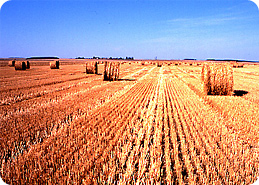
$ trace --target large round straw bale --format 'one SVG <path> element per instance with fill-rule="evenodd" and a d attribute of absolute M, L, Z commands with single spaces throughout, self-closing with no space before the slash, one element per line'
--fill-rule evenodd
<path fill-rule="evenodd" d="M 157 62 L 157 67 L 162 67 L 162 62 Z"/>
<path fill-rule="evenodd" d="M 116 65 L 115 70 L 115 79 L 113 79 L 117 81 L 119 78 L 119 73 L 120 65 L 119 61 Z"/>
<path fill-rule="evenodd" d="M 238 66 L 239 68 L 243 68 L 244 66 L 243 62 L 242 64 L 241 62 Z"/>
<path fill-rule="evenodd" d="M 105 61 L 104 64 L 104 74 L 103 72 L 104 76 L 104 80 L 107 80 L 107 75 L 108 77 L 107 72 L 107 64 L 108 66 L 107 61 Z"/>
<path fill-rule="evenodd" d="M 210 92 L 209 87 L 210 89 L 210 74 L 207 73 L 210 73 L 210 69 L 208 64 L 204 64 L 202 68 L 201 75 L 201 79 L 203 83 L 203 88 L 205 93 L 208 92 Z"/>
<path fill-rule="evenodd" d="M 119 72 L 120 62 L 110 62 L 106 61 L 105 63 L 104 72 L 104 81 L 115 81 L 119 79 Z"/>
<path fill-rule="evenodd" d="M 236 62 L 230 62 L 230 64 L 231 64 L 233 68 L 239 68 L 242 67 L 240 68 L 244 67 L 244 63 Z"/>
<path fill-rule="evenodd" d="M 90 62 L 86 62 L 86 73 L 89 74 L 97 74 L 98 72 L 98 62 L 94 61 L 88 61 Z"/>
<path fill-rule="evenodd" d="M 26 70 L 26 63 L 23 61 L 16 61 L 15 64 L 15 70 Z"/>
<path fill-rule="evenodd" d="M 26 69 L 30 69 L 30 62 L 28 60 L 26 63 Z"/>
<path fill-rule="evenodd" d="M 245 65 L 242 63 L 237 63 L 237 62 L 233 64 L 233 67 L 236 68 L 241 68 Z"/>
<path fill-rule="evenodd" d="M 50 68 L 53 69 L 59 69 L 59 61 L 51 61 L 50 64 Z"/>
<path fill-rule="evenodd" d="M 15 60 L 10 61 L 8 62 L 8 66 L 13 67 L 15 66 Z"/>
<path fill-rule="evenodd" d="M 233 71 L 230 65 L 224 64 L 214 64 L 210 65 L 208 64 L 204 64 L 202 70 L 201 74 L 201 78 L 203 82 L 203 87 L 205 94 L 210 95 L 231 95 L 233 91 L 233 84 L 234 86 L 233 79 Z"/>

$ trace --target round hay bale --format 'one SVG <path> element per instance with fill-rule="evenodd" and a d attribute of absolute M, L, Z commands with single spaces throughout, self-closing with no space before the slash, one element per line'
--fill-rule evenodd
<path fill-rule="evenodd" d="M 201 75 L 201 79 L 203 83 L 204 92 L 206 92 L 209 90 L 204 89 L 210 87 L 210 85 L 206 83 L 210 83 L 210 75 L 208 73 L 210 72 L 208 64 L 204 64 L 202 67 Z M 205 78 L 206 76 L 206 80 Z"/>
<path fill-rule="evenodd" d="M 59 69 L 59 61 L 51 61 L 50 64 L 50 68 L 53 69 Z"/>
<path fill-rule="evenodd" d="M 231 66 L 226 64 L 215 64 L 211 65 L 207 64 L 204 64 L 202 68 L 201 77 L 201 78 L 203 82 L 203 89 L 205 94 L 210 95 L 231 95 L 233 91 L 233 84 L 234 86 L 233 77 L 233 71 Z"/>
<path fill-rule="evenodd" d="M 158 62 L 157 63 L 157 67 L 162 67 L 162 62 L 160 61 Z"/>
<path fill-rule="evenodd" d="M 120 65 L 119 61 L 116 65 L 115 70 L 115 80 L 117 81 L 119 78 Z"/>
<path fill-rule="evenodd" d="M 15 70 L 26 70 L 26 63 L 23 61 L 16 61 L 15 64 Z"/>
<path fill-rule="evenodd" d="M 86 62 L 86 74 L 98 74 L 98 62 L 94 61 L 89 61 L 91 62 Z"/>
<path fill-rule="evenodd" d="M 234 62 L 229 63 L 231 64 L 233 68 L 240 68 L 244 67 L 244 63 Z"/>
<path fill-rule="evenodd" d="M 26 69 L 30 69 L 30 62 L 28 60 L 26 63 Z"/>
<path fill-rule="evenodd" d="M 232 64 L 233 68 L 237 68 L 238 66 L 238 64 L 236 63 L 234 63 Z"/>
<path fill-rule="evenodd" d="M 244 64 L 242 63 L 237 63 L 237 67 L 239 68 L 243 68 L 244 66 Z"/>
<path fill-rule="evenodd" d="M 119 74 L 120 62 L 110 62 L 106 61 L 105 63 L 104 72 L 104 81 L 117 81 L 119 78 Z"/>
<path fill-rule="evenodd" d="M 10 61 L 8 62 L 8 66 L 13 67 L 15 66 L 15 60 Z"/>
<path fill-rule="evenodd" d="M 105 61 L 104 72 L 104 81 L 108 80 L 108 63 L 109 62 Z"/>

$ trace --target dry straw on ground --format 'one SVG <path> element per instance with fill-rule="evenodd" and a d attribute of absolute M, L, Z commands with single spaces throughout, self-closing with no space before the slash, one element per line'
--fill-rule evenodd
<path fill-rule="evenodd" d="M 106 61 L 105 63 L 104 72 L 104 80 L 107 81 L 117 81 L 119 78 L 119 74 L 120 62 L 110 62 Z"/>
<path fill-rule="evenodd" d="M 15 64 L 15 70 L 26 70 L 26 63 L 23 61 L 16 61 Z"/>
<path fill-rule="evenodd" d="M 233 77 L 233 71 L 231 66 L 227 64 L 204 64 L 202 69 L 201 76 L 203 83 L 203 85 L 204 93 L 208 95 L 231 95 L 233 91 L 233 84 L 234 86 Z"/>
<path fill-rule="evenodd" d="M 89 74 L 97 74 L 98 72 L 98 62 L 94 61 L 90 61 L 86 62 L 86 73 Z"/>
<path fill-rule="evenodd" d="M 59 61 L 51 61 L 50 64 L 50 68 L 53 69 L 59 69 Z"/>

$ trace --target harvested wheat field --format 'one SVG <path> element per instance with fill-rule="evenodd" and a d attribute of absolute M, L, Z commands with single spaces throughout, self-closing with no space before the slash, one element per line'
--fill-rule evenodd
<path fill-rule="evenodd" d="M 208 77 L 202 72 L 203 64 L 181 65 L 181 61 L 177 61 L 177 65 L 172 65 L 175 61 L 160 62 L 158 66 L 149 61 L 131 61 L 122 62 L 116 72 L 119 78 L 114 81 L 104 80 L 105 61 L 98 61 L 98 74 L 86 74 L 86 60 L 76 61 L 62 59 L 58 70 L 51 70 L 49 66 L 50 61 L 30 61 L 30 69 L 24 70 L 16 70 L 7 65 L 0 67 L 0 137 L 1 141 L 0 154 L 0 160 L 1 178 L 8 184 L 253 184 L 259 175 L 259 65 L 246 64 L 241 68 L 214 68 L 229 74 L 228 79 L 221 75 L 214 75 L 215 71 Z M 214 91 L 209 92 L 218 92 L 219 87 L 225 89 L 227 95 L 207 95 L 208 84 L 213 84 Z M 227 82 L 222 85 L 218 85 L 221 78 Z"/>

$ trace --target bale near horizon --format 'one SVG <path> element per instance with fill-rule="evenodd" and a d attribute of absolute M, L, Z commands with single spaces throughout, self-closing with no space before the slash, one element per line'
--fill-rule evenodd
<path fill-rule="evenodd" d="M 13 67 L 15 66 L 15 60 L 10 61 L 8 62 L 8 66 Z"/>
<path fill-rule="evenodd" d="M 59 61 L 51 61 L 50 64 L 50 68 L 53 69 L 59 69 Z"/>
<path fill-rule="evenodd" d="M 30 69 L 30 62 L 28 60 L 26 63 L 26 69 Z"/>
<path fill-rule="evenodd" d="M 110 62 L 106 61 L 105 63 L 104 72 L 104 81 L 117 81 L 119 78 L 119 74 L 120 62 Z"/>
<path fill-rule="evenodd" d="M 227 64 L 204 64 L 202 68 L 201 77 L 203 84 L 203 89 L 205 94 L 208 95 L 232 95 L 233 91 L 233 87 L 234 83 L 233 78 L 233 73 L 232 66 L 231 66 Z"/>
<path fill-rule="evenodd" d="M 98 62 L 96 61 L 89 61 L 87 62 L 86 63 L 86 74 L 97 74 L 98 72 Z"/>
<path fill-rule="evenodd" d="M 15 70 L 26 70 L 26 63 L 23 61 L 16 61 L 15 64 Z"/>

